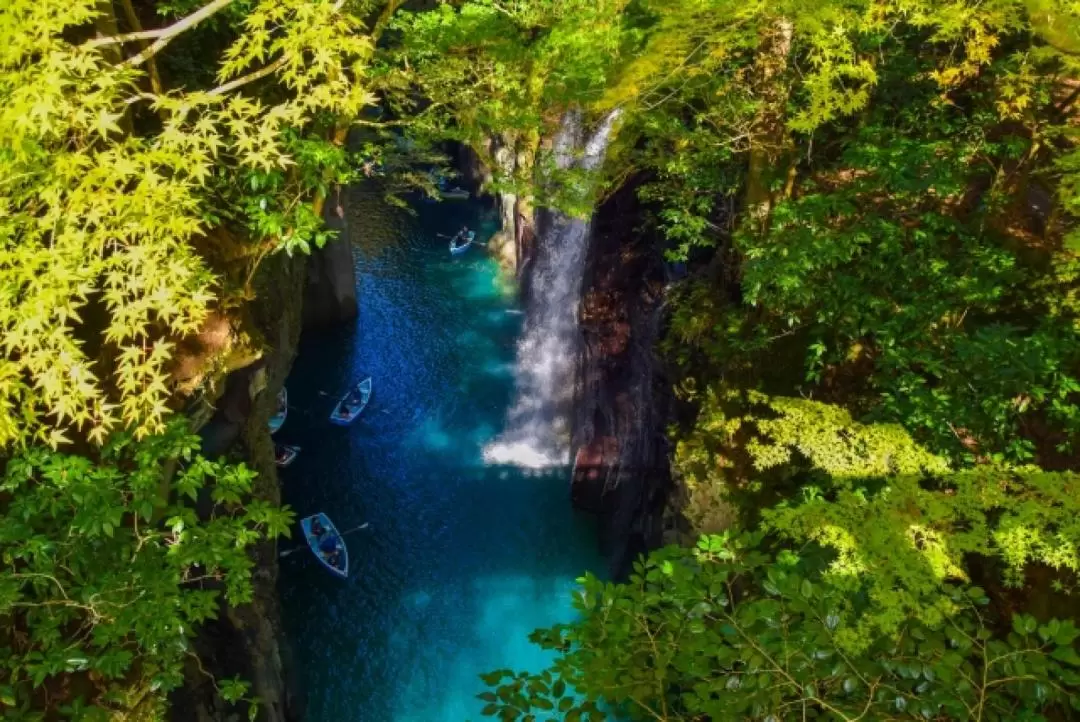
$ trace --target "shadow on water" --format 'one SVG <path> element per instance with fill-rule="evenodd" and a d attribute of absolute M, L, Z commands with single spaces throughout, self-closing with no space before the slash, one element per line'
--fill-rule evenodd
<path fill-rule="evenodd" d="M 355 327 L 304 337 L 289 383 L 290 418 L 276 438 L 304 449 L 295 464 L 281 473 L 286 501 L 301 515 L 325 510 L 342 530 L 369 521 L 371 527 L 349 535 L 350 579 L 340 582 L 324 572 L 305 551 L 282 561 L 281 590 L 298 676 L 304 688 L 310 722 L 457 722 L 480 719 L 479 673 L 504 667 L 539 670 L 550 659 L 526 640 L 532 629 L 570 619 L 573 582 L 585 569 L 601 570 L 593 521 L 569 508 L 569 469 L 528 470 L 484 464 L 481 450 L 502 432 L 514 390 L 514 354 L 523 319 L 515 299 L 503 291 L 495 263 L 478 248 L 454 258 L 436 233 L 451 233 L 464 223 L 480 228 L 480 241 L 489 235 L 472 204 L 421 205 L 415 218 L 379 203 L 375 196 L 354 195 L 349 226 L 356 245 L 359 315 Z M 326 418 L 338 395 L 364 373 L 374 377 L 373 402 L 352 427 L 332 427 Z"/>

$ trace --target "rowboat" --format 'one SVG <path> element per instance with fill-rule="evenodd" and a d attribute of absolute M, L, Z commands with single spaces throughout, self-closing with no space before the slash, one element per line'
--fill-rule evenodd
<path fill-rule="evenodd" d="M 451 239 L 449 246 L 450 254 L 457 255 L 463 253 L 469 248 L 475 239 L 476 235 L 474 231 L 468 231 L 464 236 L 465 242 L 457 246 L 456 243 L 462 236 L 460 233 Z"/>
<path fill-rule="evenodd" d="M 445 200 L 465 200 L 469 199 L 471 194 L 466 190 L 459 187 L 453 187 L 445 190 L 440 190 L 440 197 Z"/>
<path fill-rule="evenodd" d="M 348 553 L 344 540 L 326 514 L 320 512 L 301 520 L 301 525 L 308 545 L 315 557 L 333 574 L 343 579 L 348 577 Z"/>
<path fill-rule="evenodd" d="M 286 387 L 282 387 L 277 396 L 277 406 L 274 415 L 269 419 L 268 426 L 271 434 L 277 432 L 285 422 L 287 416 L 288 406 L 288 400 Z"/>
<path fill-rule="evenodd" d="M 347 393 L 341 399 L 330 414 L 330 422 L 340 425 L 349 425 L 359 416 L 369 402 L 372 391 L 372 377 L 366 377 L 358 383 Z"/>
<path fill-rule="evenodd" d="M 275 463 L 277 467 L 283 468 L 289 466 L 297 457 L 301 449 L 301 447 L 282 444 L 274 444 Z"/>

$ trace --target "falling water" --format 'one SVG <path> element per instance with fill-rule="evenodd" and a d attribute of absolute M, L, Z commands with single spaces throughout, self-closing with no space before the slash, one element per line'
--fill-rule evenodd
<path fill-rule="evenodd" d="M 549 222 L 542 231 L 531 273 L 531 290 L 525 326 L 517 351 L 516 382 L 516 400 L 508 415 L 506 431 L 483 452 L 488 462 L 537 468 L 569 464 L 570 414 L 578 332 L 577 320 L 589 232 L 589 223 L 554 211 L 547 214 Z M 564 116 L 553 147 L 557 167 L 562 170 L 574 169 L 595 170 L 601 162 L 619 113 L 617 109 L 610 113 L 585 143 L 579 112 L 569 110 Z"/>

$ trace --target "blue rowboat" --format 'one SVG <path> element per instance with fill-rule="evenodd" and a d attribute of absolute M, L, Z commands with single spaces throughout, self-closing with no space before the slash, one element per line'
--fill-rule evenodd
<path fill-rule="evenodd" d="M 459 245 L 456 244 L 458 240 L 462 237 L 460 233 L 450 241 L 449 248 L 451 254 L 456 255 L 463 253 L 470 247 L 475 239 L 476 235 L 474 231 L 468 231 L 464 236 L 464 242 Z"/>
<path fill-rule="evenodd" d="M 333 574 L 343 579 L 348 577 L 348 554 L 344 540 L 326 514 L 320 513 L 301 519 L 301 525 L 308 545 L 312 552 L 322 565 Z"/>
<path fill-rule="evenodd" d="M 466 200 L 470 198 L 471 194 L 466 190 L 459 187 L 453 187 L 445 190 L 440 189 L 440 197 L 445 200 Z"/>
<path fill-rule="evenodd" d="M 360 414 L 369 402 L 372 391 L 372 377 L 366 377 L 358 383 L 346 394 L 342 398 L 334 408 L 330 415 L 330 422 L 343 426 L 351 424 Z"/>

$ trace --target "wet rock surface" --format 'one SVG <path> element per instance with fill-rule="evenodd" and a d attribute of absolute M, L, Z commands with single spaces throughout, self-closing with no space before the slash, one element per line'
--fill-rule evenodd
<path fill-rule="evenodd" d="M 616 578 L 626 576 L 636 556 L 661 544 L 664 509 L 671 486 L 666 427 L 670 419 L 671 399 L 670 386 L 657 357 L 656 346 L 662 326 L 663 304 L 667 278 L 659 238 L 642 229 L 643 211 L 636 196 L 637 184 L 631 181 L 613 195 L 596 212 L 587 260 L 580 314 L 582 341 L 577 370 L 573 443 L 576 464 L 570 494 L 576 505 L 600 514 L 602 542 Z"/>
<path fill-rule="evenodd" d="M 314 249 L 306 264 L 306 276 L 303 292 L 303 322 L 305 328 L 317 328 L 331 326 L 349 321 L 356 317 L 358 310 L 357 306 L 355 266 L 349 236 L 348 189 L 338 189 L 330 193 L 324 207 L 324 219 L 328 228 L 338 233 L 322 249 Z"/>

